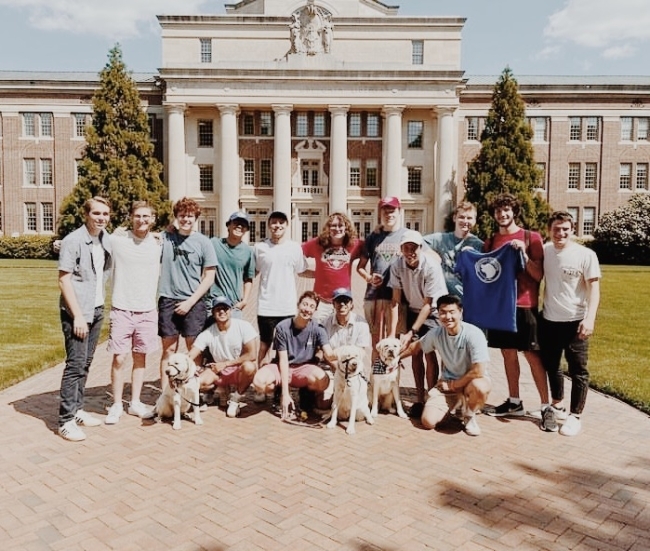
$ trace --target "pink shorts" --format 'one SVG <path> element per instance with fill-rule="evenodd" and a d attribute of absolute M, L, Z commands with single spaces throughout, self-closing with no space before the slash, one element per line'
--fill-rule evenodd
<path fill-rule="evenodd" d="M 240 365 L 232 365 L 234 366 L 229 366 L 220 372 L 215 381 L 215 386 L 222 387 L 226 387 L 232 385 L 238 385 L 238 376 Z"/>
<path fill-rule="evenodd" d="M 322 370 L 319 366 L 312 364 L 303 364 L 296 366 L 290 366 L 289 371 L 289 386 L 297 388 L 307 387 L 308 383 L 308 378 L 316 372 L 316 370 Z M 268 369 L 275 377 L 275 382 L 276 386 L 281 384 L 281 379 L 279 366 L 276 364 L 268 364 L 259 369 L 261 370 Z"/>
<path fill-rule="evenodd" d="M 112 308 L 110 312 L 110 329 L 108 351 L 114 354 L 126 354 L 132 352 L 147 354 L 158 350 L 160 342 L 158 335 L 158 314 L 155 309 L 147 312 L 135 312 Z"/>

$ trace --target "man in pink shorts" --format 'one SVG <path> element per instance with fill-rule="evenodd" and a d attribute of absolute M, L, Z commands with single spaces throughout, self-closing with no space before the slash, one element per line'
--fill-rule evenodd
<path fill-rule="evenodd" d="M 317 351 L 322 350 L 325 360 L 332 364 L 336 361 L 325 329 L 312 319 L 319 303 L 319 297 L 312 291 L 305 291 L 298 300 L 298 312 L 294 317 L 283 320 L 276 327 L 273 345 L 278 355 L 278 364 L 268 364 L 259 369 L 253 381 L 256 392 L 270 394 L 279 384 L 281 388 L 281 400 L 282 418 L 288 418 L 295 405 L 290 393 L 290 387 L 300 388 L 301 409 L 308 412 L 315 402 L 314 393 L 322 394 L 328 388 L 329 378 L 327 374 L 318 364 Z"/>
<path fill-rule="evenodd" d="M 231 385 L 236 387 L 236 391 L 230 394 L 226 413 L 227 417 L 236 417 L 242 405 L 241 399 L 253 380 L 255 374 L 258 343 L 258 334 L 250 323 L 240 318 L 232 318 L 233 302 L 225 296 L 216 296 L 212 302 L 212 313 L 215 323 L 198 335 L 189 352 L 190 359 L 196 360 L 207 350 L 211 356 L 211 360 L 200 373 L 199 378 L 201 392 L 210 392 L 219 387 L 229 390 Z"/>

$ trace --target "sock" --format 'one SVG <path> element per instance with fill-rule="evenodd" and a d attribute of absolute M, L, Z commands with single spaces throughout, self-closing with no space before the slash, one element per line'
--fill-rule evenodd
<path fill-rule="evenodd" d="M 510 397 L 508 399 L 511 403 L 515 405 L 519 405 L 520 404 L 522 400 L 520 398 L 516 398 Z"/>

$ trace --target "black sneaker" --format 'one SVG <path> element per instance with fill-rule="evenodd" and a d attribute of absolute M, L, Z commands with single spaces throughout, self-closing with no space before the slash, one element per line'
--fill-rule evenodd
<path fill-rule="evenodd" d="M 554 410 L 551 406 L 547 406 L 542 412 L 542 419 L 540 423 L 540 429 L 547 432 L 558 432 L 558 426 Z"/>
<path fill-rule="evenodd" d="M 415 402 L 411 407 L 408 414 L 410 418 L 415 419 L 421 419 L 423 412 L 424 408 L 424 404 L 421 402 Z"/>
<path fill-rule="evenodd" d="M 508 399 L 500 405 L 491 410 L 485 412 L 489 415 L 498 417 L 509 416 L 522 416 L 526 414 L 524 407 L 522 402 L 515 404 Z"/>

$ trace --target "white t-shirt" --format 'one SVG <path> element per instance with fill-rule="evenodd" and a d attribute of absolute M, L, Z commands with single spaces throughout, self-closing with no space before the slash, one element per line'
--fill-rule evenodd
<path fill-rule="evenodd" d="M 256 269 L 260 274 L 260 285 L 258 295 L 258 315 L 268 317 L 295 316 L 297 309 L 297 294 L 295 276 L 308 268 L 307 262 L 303 255 L 301 246 L 290 239 L 275 245 L 269 238 L 256 244 L 254 248 Z"/>
<path fill-rule="evenodd" d="M 601 271 L 596 254 L 590 249 L 574 242 L 570 242 L 562 249 L 556 249 L 552 243 L 544 244 L 544 272 L 545 282 L 543 312 L 544 318 L 550 321 L 562 322 L 579 321 L 585 318 L 588 306 L 587 281 L 601 278 Z"/>
<path fill-rule="evenodd" d="M 244 344 L 248 343 L 257 337 L 257 333 L 250 323 L 241 319 L 231 319 L 229 328 L 225 331 L 220 331 L 215 323 L 197 336 L 193 346 L 204 352 L 207 348 L 216 362 L 221 361 L 234 360 L 241 356 L 242 351 Z"/>
<path fill-rule="evenodd" d="M 156 309 L 156 300 L 160 270 L 161 244 L 149 233 L 144 239 L 137 238 L 131 231 L 120 235 L 112 234 L 110 238 L 113 251 L 112 289 L 112 307 L 133 312 L 148 312 Z"/>
<path fill-rule="evenodd" d="M 104 278 L 103 276 L 105 260 L 105 253 L 98 236 L 92 236 L 92 257 L 94 270 L 97 275 L 96 281 L 95 298 L 95 307 L 104 306 Z"/>

